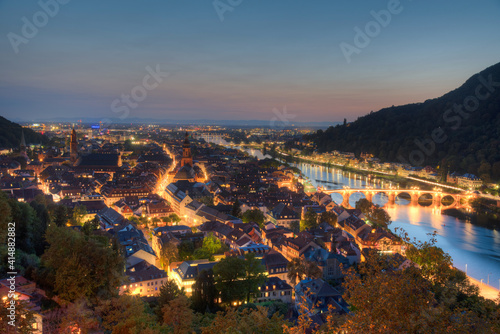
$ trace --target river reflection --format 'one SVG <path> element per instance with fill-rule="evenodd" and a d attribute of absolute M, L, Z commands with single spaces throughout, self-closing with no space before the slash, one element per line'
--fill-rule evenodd
<path fill-rule="evenodd" d="M 450 216 L 443 215 L 429 207 L 402 205 L 410 203 L 407 199 L 397 198 L 396 205 L 387 209 L 393 221 L 390 227 L 393 231 L 397 227 L 407 232 L 410 237 L 422 241 L 429 240 L 432 233 L 436 232 L 437 245 L 450 254 L 456 267 L 464 271 L 467 264 L 467 273 L 471 276 L 486 283 L 489 275 L 489 284 L 500 289 L 500 232 L 473 225 Z M 341 189 L 345 186 L 353 188 L 363 188 L 368 185 L 374 188 L 382 188 L 394 185 L 390 182 L 371 180 L 366 177 L 343 171 L 339 169 L 312 165 L 308 163 L 299 163 L 294 165 L 299 168 L 305 176 L 309 178 L 314 187 L 320 185 L 326 189 Z M 382 194 L 372 197 L 375 204 L 384 205 L 387 200 L 387 196 Z M 356 193 L 351 196 L 349 203 L 354 207 L 356 201 L 365 196 L 360 193 Z M 261 151 L 247 148 L 246 151 L 259 159 L 264 158 Z M 332 199 L 337 203 L 342 203 L 342 196 L 338 194 L 332 194 Z M 219 145 L 228 145 L 224 140 L 212 140 Z"/>

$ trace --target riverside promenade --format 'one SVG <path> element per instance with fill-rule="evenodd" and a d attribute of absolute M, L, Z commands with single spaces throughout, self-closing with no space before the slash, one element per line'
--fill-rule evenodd
<path fill-rule="evenodd" d="M 484 297 L 485 298 L 494 300 L 498 298 L 500 290 L 480 281 L 469 276 L 467 277 L 470 279 L 471 283 L 479 287 L 480 291 L 480 295 Z"/>

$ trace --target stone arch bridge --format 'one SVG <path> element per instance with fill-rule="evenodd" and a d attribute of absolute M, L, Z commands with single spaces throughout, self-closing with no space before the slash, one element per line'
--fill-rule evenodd
<path fill-rule="evenodd" d="M 431 207 L 440 209 L 461 208 L 470 208 L 469 200 L 478 196 L 470 192 L 464 193 L 449 193 L 438 190 L 403 189 L 398 189 L 390 188 L 384 189 L 362 188 L 358 189 L 352 188 L 348 188 L 329 190 L 318 188 L 319 191 L 330 195 L 334 193 L 340 194 L 342 196 L 343 200 L 341 205 L 346 208 L 352 208 L 349 203 L 350 196 L 355 193 L 361 193 L 365 195 L 366 199 L 371 202 L 374 196 L 381 193 L 386 195 L 388 198 L 388 203 L 384 206 L 391 206 L 395 205 L 396 197 L 401 194 L 407 194 L 411 199 L 410 205 L 417 206 L 419 205 L 419 199 L 424 195 L 430 195 L 432 199 Z M 443 206 L 442 199 L 449 196 L 453 199 L 453 203 Z"/>

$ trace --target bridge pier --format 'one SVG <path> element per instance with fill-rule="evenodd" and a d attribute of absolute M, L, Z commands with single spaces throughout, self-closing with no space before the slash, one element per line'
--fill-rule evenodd
<path fill-rule="evenodd" d="M 394 206 L 395 204 L 395 200 L 396 196 L 395 192 L 388 192 L 388 199 L 387 206 Z"/>
<path fill-rule="evenodd" d="M 345 208 L 351 208 L 349 203 L 349 199 L 351 194 L 351 192 L 342 192 L 343 200 L 342 204 L 341 205 Z"/>
<path fill-rule="evenodd" d="M 414 206 L 418 206 L 418 200 L 420 196 L 418 195 L 421 195 L 417 193 L 413 193 L 412 195 L 411 193 L 411 205 Z"/>
<path fill-rule="evenodd" d="M 372 192 L 366 192 L 365 195 L 366 199 L 370 202 L 372 202 L 373 194 Z"/>
<path fill-rule="evenodd" d="M 435 194 L 433 197 L 433 206 L 437 208 L 441 207 L 441 202 L 442 196 L 439 194 Z"/>

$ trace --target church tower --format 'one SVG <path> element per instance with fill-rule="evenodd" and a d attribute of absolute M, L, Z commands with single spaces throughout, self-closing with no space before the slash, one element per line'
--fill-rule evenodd
<path fill-rule="evenodd" d="M 21 155 L 26 158 L 28 157 L 28 154 L 26 152 L 26 139 L 24 139 L 24 130 L 21 129 L 21 143 L 20 147 Z"/>
<path fill-rule="evenodd" d="M 73 128 L 71 136 L 70 147 L 70 159 L 72 163 L 75 163 L 77 161 L 78 157 L 78 145 L 76 133 L 75 129 Z"/>
<path fill-rule="evenodd" d="M 193 161 L 191 152 L 190 143 L 188 138 L 188 134 L 187 131 L 185 134 L 185 138 L 183 146 L 183 152 L 181 162 L 181 167 L 188 165 L 191 167 L 193 167 Z"/>
<path fill-rule="evenodd" d="M 24 134 L 24 130 L 22 130 L 21 133 L 21 137 L 20 150 L 21 154 L 26 155 L 26 143 Z"/>

